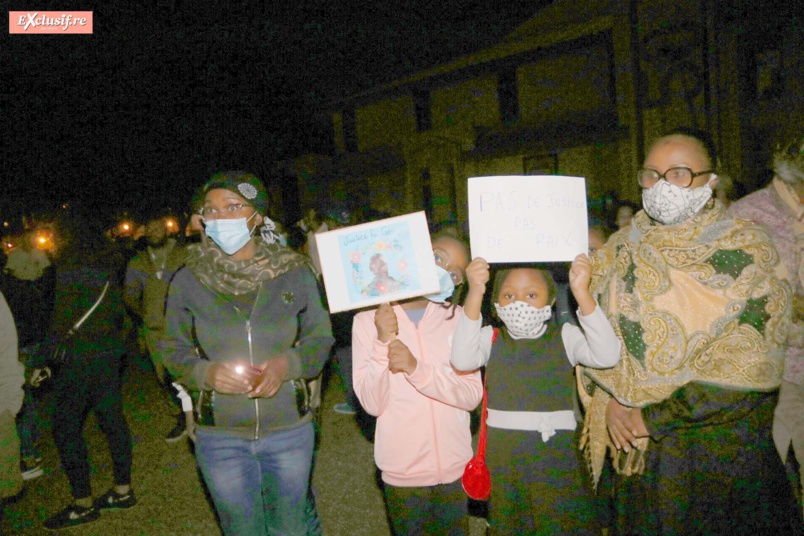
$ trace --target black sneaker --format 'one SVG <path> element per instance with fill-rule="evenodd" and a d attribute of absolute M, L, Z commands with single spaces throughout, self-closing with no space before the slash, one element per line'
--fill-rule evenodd
<path fill-rule="evenodd" d="M 177 423 L 173 429 L 169 432 L 165 438 L 165 441 L 169 443 L 173 443 L 177 442 L 183 438 L 187 433 L 185 420 L 183 415 L 177 419 Z"/>
<path fill-rule="evenodd" d="M 94 508 L 98 510 L 109 509 L 126 509 L 131 508 L 136 505 L 137 502 L 133 490 L 131 489 L 125 494 L 118 494 L 114 489 L 110 489 L 106 493 L 95 500 L 93 504 Z"/>
<path fill-rule="evenodd" d="M 94 506 L 90 507 L 84 507 L 74 504 L 67 507 L 57 514 L 45 520 L 44 527 L 49 530 L 55 530 L 67 528 L 94 521 L 100 518 L 100 514 Z"/>
<path fill-rule="evenodd" d="M 22 476 L 23 480 L 30 480 L 43 475 L 43 470 L 42 465 L 43 459 L 40 457 L 23 457 L 20 463 Z"/>

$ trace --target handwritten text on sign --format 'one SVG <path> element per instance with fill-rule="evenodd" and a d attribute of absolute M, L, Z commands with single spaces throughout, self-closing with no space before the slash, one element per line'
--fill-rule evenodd
<path fill-rule="evenodd" d="M 491 262 L 554 262 L 571 261 L 578 253 L 588 252 L 588 227 L 585 178 L 580 177 L 550 176 L 508 176 L 476 177 L 468 179 L 469 220 L 472 257 L 482 257 Z"/>

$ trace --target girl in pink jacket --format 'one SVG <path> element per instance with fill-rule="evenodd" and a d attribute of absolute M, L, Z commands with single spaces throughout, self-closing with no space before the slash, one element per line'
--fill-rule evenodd
<path fill-rule="evenodd" d="M 472 456 L 469 412 L 481 402 L 483 388 L 479 372 L 459 373 L 450 364 L 452 337 L 461 314 L 461 307 L 443 302 L 451 296 L 455 286 L 463 283 L 469 255 L 466 245 L 452 237 L 442 236 L 433 239 L 433 248 L 442 284 L 439 294 L 378 307 L 355 315 L 353 326 L 354 387 L 363 408 L 377 418 L 375 438 L 375 462 L 382 472 L 387 510 L 396 535 L 429 534 L 449 535 L 466 533 L 467 499 L 460 482 L 465 466 Z"/>

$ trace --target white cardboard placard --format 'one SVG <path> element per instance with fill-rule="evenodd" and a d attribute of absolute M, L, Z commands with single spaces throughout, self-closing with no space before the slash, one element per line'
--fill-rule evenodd
<path fill-rule="evenodd" d="M 468 179 L 468 209 L 472 258 L 481 257 L 492 263 L 557 262 L 572 261 L 579 253 L 588 253 L 588 223 L 585 179 L 580 177 L 545 175 L 541 176 L 502 176 L 474 177 Z"/>
<path fill-rule="evenodd" d="M 440 288 L 425 212 L 414 213 L 321 233 L 315 235 L 330 313 L 366 307 L 438 292 Z"/>

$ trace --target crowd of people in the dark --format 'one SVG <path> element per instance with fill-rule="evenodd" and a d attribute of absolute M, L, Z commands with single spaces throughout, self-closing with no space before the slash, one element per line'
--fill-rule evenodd
<path fill-rule="evenodd" d="M 48 514 L 44 528 L 58 530 L 98 520 L 103 510 L 124 510 L 137 506 L 136 482 L 132 482 L 132 440 L 123 403 L 124 366 L 133 355 L 149 356 L 156 381 L 172 405 L 176 424 L 163 432 L 169 444 L 189 439 L 224 535 L 322 534 L 311 483 L 317 414 L 326 369 L 340 375 L 347 392 L 336 413 L 376 417 L 375 453 L 390 526 L 395 534 L 465 534 L 469 510 L 463 477 L 473 453 L 470 413 L 480 411 L 491 484 L 485 513 L 491 534 L 804 534 L 801 502 L 804 453 L 804 362 L 802 358 L 804 138 L 787 139 L 772 156 L 773 179 L 765 188 L 732 203 L 721 195 L 717 150 L 705 133 L 680 128 L 653 141 L 636 178 L 642 190 L 642 206 L 624 202 L 589 216 L 589 249 L 567 264 L 495 265 L 469 255 L 467 221 L 432 226 L 431 241 L 441 289 L 436 294 L 398 300 L 360 311 L 329 313 L 315 234 L 392 216 L 384 213 L 360 213 L 336 201 L 309 208 L 300 222 L 273 221 L 268 191 L 259 177 L 244 171 L 219 172 L 199 186 L 184 222 L 167 210 L 138 214 L 121 229 L 74 207 L 62 206 L 49 218 L 27 219 L 19 233 L 4 240 L 0 307 L 0 497 L 12 498 L 47 465 L 60 465 L 67 476 L 73 501 Z M 106 491 L 91 489 L 89 453 L 82 432 L 89 413 L 95 413 L 111 454 L 112 484 Z M 49 419 L 59 460 L 42 459 L 42 419 Z M 392 280 L 381 254 L 370 260 L 376 286 Z M 44 396 L 56 397 L 52 414 L 43 407 Z"/>

